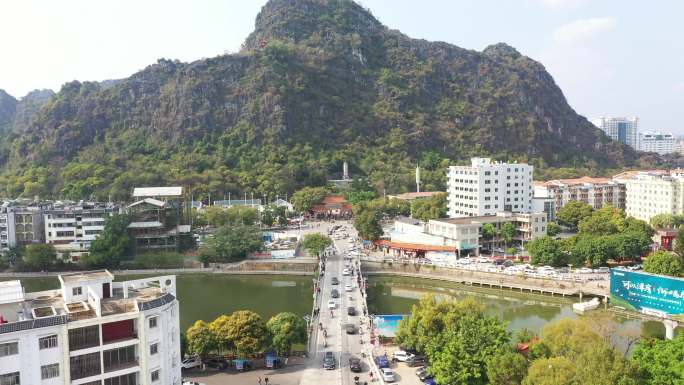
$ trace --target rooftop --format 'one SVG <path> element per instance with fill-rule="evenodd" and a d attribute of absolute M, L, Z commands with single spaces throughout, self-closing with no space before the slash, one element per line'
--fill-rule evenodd
<path fill-rule="evenodd" d="M 135 187 L 133 193 L 133 197 L 178 197 L 182 195 L 182 187 L 178 186 L 172 187 Z"/>
<path fill-rule="evenodd" d="M 427 191 L 425 192 L 411 192 L 400 194 L 392 195 L 388 196 L 391 198 L 405 200 L 413 200 L 423 198 L 428 198 L 433 196 L 437 194 L 443 193 L 445 192 L 435 191 Z"/>
<path fill-rule="evenodd" d="M 585 185 L 612 184 L 616 183 L 611 178 L 597 177 L 591 177 L 585 176 L 580 178 L 564 179 L 556 179 L 547 181 L 542 183 L 542 185 L 547 186 L 570 186 Z"/>
<path fill-rule="evenodd" d="M 114 276 L 110 272 L 106 270 L 98 270 L 100 271 L 79 272 L 59 275 L 60 281 L 66 284 L 70 284 L 83 282 L 105 280 L 113 280 Z"/>

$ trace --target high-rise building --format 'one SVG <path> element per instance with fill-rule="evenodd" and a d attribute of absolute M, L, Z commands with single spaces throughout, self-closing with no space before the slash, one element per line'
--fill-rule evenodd
<path fill-rule="evenodd" d="M 621 117 L 600 117 L 602 118 L 593 119 L 592 123 L 607 134 L 611 139 L 627 145 L 638 150 L 638 118 L 636 117 L 627 118 Z"/>
<path fill-rule="evenodd" d="M 105 270 L 59 275 L 60 289 L 29 293 L 25 293 L 20 281 L 0 282 L 0 384 L 118 385 L 123 384 L 148 385 L 181 385 L 179 314 L 179 305 L 176 297 L 175 276 L 164 276 L 114 283 L 112 274 Z"/>
<path fill-rule="evenodd" d="M 658 214 L 684 214 L 684 175 L 681 174 L 681 170 L 673 170 L 670 174 L 666 174 L 655 172 L 641 172 L 629 178 L 623 179 L 626 186 L 626 205 L 625 210 L 626 214 L 635 218 L 644 220 L 648 222 L 654 216 Z"/>
<path fill-rule="evenodd" d="M 448 181 L 447 186 L 448 198 L 448 215 L 453 218 L 460 217 L 484 216 L 493 215 L 503 211 L 523 213 L 529 213 L 532 209 L 532 187 L 533 167 L 527 164 L 492 162 L 490 158 L 471 158 L 471 166 L 451 166 L 448 171 Z"/>
<path fill-rule="evenodd" d="M 556 213 L 570 201 L 581 201 L 597 209 L 609 204 L 615 207 L 624 209 L 625 205 L 625 185 L 609 178 L 582 177 L 573 179 L 559 179 L 542 182 L 535 182 L 534 189 L 534 194 L 535 198 L 552 198 L 555 202 L 555 207 Z"/>
<path fill-rule="evenodd" d="M 661 155 L 678 152 L 679 150 L 679 144 L 677 138 L 671 133 L 649 132 L 642 133 L 639 133 L 639 151 L 659 153 Z"/>

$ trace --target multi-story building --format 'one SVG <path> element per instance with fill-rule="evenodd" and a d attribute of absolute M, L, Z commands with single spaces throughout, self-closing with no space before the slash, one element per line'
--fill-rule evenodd
<path fill-rule="evenodd" d="M 662 155 L 667 154 L 674 153 L 679 151 L 679 143 L 674 134 L 670 133 L 648 132 L 639 133 L 639 149 L 640 151 L 657 153 Z"/>
<path fill-rule="evenodd" d="M 627 118 L 621 117 L 600 117 L 602 118 L 593 119 L 592 123 L 597 127 L 603 131 L 613 140 L 627 145 L 638 151 L 638 118 L 636 117 Z"/>
<path fill-rule="evenodd" d="M 570 201 L 581 201 L 590 205 L 596 210 L 608 204 L 621 209 L 625 209 L 625 185 L 609 178 L 582 177 L 573 179 L 558 179 L 545 182 L 534 182 L 534 194 L 535 198 L 551 198 L 554 200 L 556 213 Z"/>
<path fill-rule="evenodd" d="M 45 243 L 53 244 L 56 250 L 63 258 L 68 254 L 70 260 L 75 262 L 88 253 L 91 243 L 104 229 L 106 218 L 112 215 L 116 210 L 116 206 L 93 203 L 83 203 L 74 206 L 57 204 L 51 208 L 44 211 Z"/>
<path fill-rule="evenodd" d="M 182 187 L 148 187 L 144 188 L 135 188 L 133 195 L 138 200 L 128 206 L 127 210 L 133 221 L 128 225 L 129 232 L 134 240 L 134 252 L 138 254 L 146 252 L 165 251 L 179 251 L 185 239 L 189 242 L 191 238 L 190 225 L 184 224 L 183 208 L 184 204 L 182 198 Z"/>
<path fill-rule="evenodd" d="M 684 214 L 684 174 L 678 170 L 673 170 L 669 174 L 645 172 L 638 173 L 630 178 L 623 179 L 626 186 L 626 205 L 625 210 L 627 215 L 643 220 L 648 222 L 654 216 L 658 214 Z"/>
<path fill-rule="evenodd" d="M 502 211 L 526 213 L 531 213 L 533 193 L 532 187 L 533 167 L 526 164 L 493 162 L 488 158 L 471 158 L 471 166 L 453 166 L 449 167 L 447 184 L 448 216 L 453 218 L 494 215 Z"/>
<path fill-rule="evenodd" d="M 19 281 L 0 282 L 0 384 L 101 385 L 181 385 L 179 314 L 179 305 L 176 297 L 175 276 L 165 276 L 115 283 L 112 274 L 104 270 L 60 275 L 60 289 L 29 293 L 25 293 Z"/>

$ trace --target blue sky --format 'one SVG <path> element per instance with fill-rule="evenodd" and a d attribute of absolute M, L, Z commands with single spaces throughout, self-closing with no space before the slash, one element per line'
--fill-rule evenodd
<path fill-rule="evenodd" d="M 506 42 L 524 54 L 542 62 L 553 76 L 576 111 L 589 118 L 599 116 L 639 116 L 642 130 L 659 130 L 684 134 L 684 122 L 674 113 L 684 107 L 684 24 L 680 21 L 684 13 L 684 1 L 588 0 L 361 0 L 361 4 L 369 9 L 381 22 L 412 37 L 443 41 L 466 48 L 480 50 L 493 43 Z M 162 57 L 190 61 L 227 52 L 236 52 L 253 27 L 255 17 L 265 0 L 226 1 L 132 0 L 108 1 L 78 0 L 60 1 L 8 0 L 0 3 L 0 87 L 18 97 L 35 88 L 58 89 L 64 82 L 72 80 L 99 80 L 125 77 Z"/>

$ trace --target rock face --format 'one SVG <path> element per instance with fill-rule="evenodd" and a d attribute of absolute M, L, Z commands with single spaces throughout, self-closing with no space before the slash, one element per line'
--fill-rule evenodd
<path fill-rule="evenodd" d="M 5 92 L 4 90 L 0 89 L 0 132 L 5 132 L 11 129 L 16 111 L 17 100 L 12 96 Z"/>
<path fill-rule="evenodd" d="M 163 59 L 128 78 L 106 83 L 70 82 L 36 111 L 12 120 L 17 137 L 7 138 L 7 153 L 3 156 L 5 175 L 20 179 L 30 170 L 42 167 L 53 171 L 44 181 L 46 192 L 65 194 L 127 194 L 131 185 L 157 183 L 201 184 L 211 192 L 242 191 L 283 194 L 305 184 L 320 183 L 340 166 L 342 159 L 349 160 L 356 175 L 366 173 L 377 187 L 401 191 L 410 186 L 410 174 L 425 152 L 437 153 L 441 159 L 462 160 L 474 155 L 493 155 L 499 158 L 525 160 L 538 165 L 616 167 L 632 164 L 638 157 L 634 151 L 610 140 L 568 105 L 561 91 L 543 66 L 501 42 L 478 53 L 441 42 L 418 41 L 382 25 L 371 13 L 350 0 L 270 0 L 257 17 L 254 31 L 246 40 L 240 53 L 185 63 Z M 18 108 L 0 94 L 0 123 L 5 112 Z M 101 183 L 99 175 L 107 175 L 108 183 Z"/>

